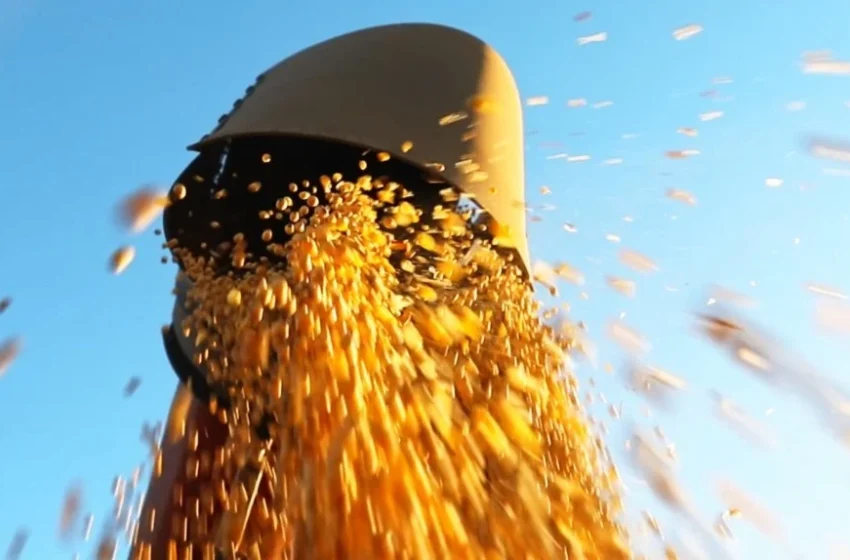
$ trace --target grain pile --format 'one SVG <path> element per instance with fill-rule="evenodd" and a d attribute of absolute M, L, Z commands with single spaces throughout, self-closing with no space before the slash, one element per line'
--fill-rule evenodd
<path fill-rule="evenodd" d="M 236 513 L 251 509 L 247 528 L 229 529 L 227 547 L 253 558 L 579 558 L 612 560 L 629 557 L 624 534 L 617 521 L 616 473 L 603 446 L 589 428 L 580 405 L 575 381 L 564 365 L 571 342 L 541 324 L 539 310 L 521 270 L 498 250 L 511 242 L 509 233 L 457 207 L 457 192 L 442 190 L 443 204 L 420 211 L 407 202 L 401 185 L 364 176 L 351 183 L 337 175 L 288 187 L 269 214 L 281 216 L 261 236 L 277 259 L 257 258 L 246 252 L 242 233 L 218 250 L 219 259 L 198 256 L 172 243 L 170 247 L 193 284 L 187 296 L 189 317 L 180 328 L 198 344 L 194 360 L 214 384 L 227 388 L 229 407 L 210 405 L 228 425 L 231 437 L 226 450 L 215 457 L 192 457 L 187 468 L 212 469 L 222 486 L 211 490 L 217 507 Z M 235 471 L 251 462 L 264 472 L 269 488 L 251 505 L 252 489 L 225 488 Z M 222 532 L 196 510 L 187 514 L 202 547 Z M 178 184 L 172 191 L 171 204 L 180 204 L 188 187 Z M 176 541 L 175 553 L 188 544 Z"/>

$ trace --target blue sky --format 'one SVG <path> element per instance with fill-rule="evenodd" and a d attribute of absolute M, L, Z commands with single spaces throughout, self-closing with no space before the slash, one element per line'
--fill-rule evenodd
<path fill-rule="evenodd" d="M 138 437 L 141 424 L 164 416 L 175 382 L 161 348 L 159 328 L 169 318 L 172 267 L 160 265 L 158 240 L 150 231 L 132 239 L 115 225 L 114 207 L 122 197 L 144 183 L 169 184 L 191 158 L 184 147 L 206 132 L 260 71 L 302 47 L 343 32 L 381 23 L 424 20 L 466 28 L 496 46 L 514 69 L 523 97 L 549 96 L 550 104 L 526 109 L 528 202 L 557 206 L 530 227 L 532 254 L 541 260 L 570 262 L 586 274 L 588 301 L 569 285 L 560 287 L 575 319 L 586 321 L 604 362 L 620 370 L 626 359 L 605 336 L 606 324 L 620 314 L 654 344 L 647 361 L 683 376 L 690 385 L 667 412 L 644 419 L 639 398 L 624 389 L 619 377 L 581 365 L 580 379 L 592 377 L 611 402 L 623 401 L 626 416 L 642 426 L 661 425 L 681 457 L 680 475 L 705 518 L 716 516 L 723 508 L 712 488 L 715 478 L 729 476 L 772 509 L 787 530 L 781 548 L 736 519 L 732 524 L 741 558 L 828 558 L 829 545 L 847 532 L 849 450 L 825 435 L 810 410 L 788 395 L 759 383 L 694 333 L 692 312 L 704 308 L 706 286 L 716 283 L 758 299 L 759 306 L 749 313 L 825 374 L 847 385 L 845 340 L 819 335 L 813 325 L 815 298 L 802 287 L 812 281 L 850 290 L 847 239 L 850 232 L 850 179 L 822 171 L 842 166 L 809 158 L 801 143 L 808 133 L 850 137 L 850 76 L 803 75 L 799 66 L 802 52 L 830 48 L 837 58 L 850 59 L 850 4 L 836 0 L 691 3 L 657 0 L 638 3 L 469 1 L 325 3 L 247 2 L 150 0 L 143 2 L 0 0 L 0 106 L 4 108 L 0 169 L 0 296 L 11 295 L 14 304 L 0 319 L 0 338 L 21 334 L 24 351 L 0 382 L 0 498 L 0 552 L 22 525 L 33 531 L 24 559 L 68 558 L 77 547 L 57 541 L 59 511 L 66 486 L 80 480 L 99 529 L 109 509 L 109 487 L 114 474 L 130 472 L 146 453 Z M 767 452 L 754 449 L 713 417 L 708 391 L 716 388 L 780 433 L 781 449 Z M 645 278 L 622 268 L 615 255 L 622 246 L 650 255 L 662 270 Z M 138 246 L 137 260 L 121 278 L 108 275 L 105 262 L 115 247 L 130 242 Z M 676 522 L 638 485 L 630 482 L 629 514 L 648 507 L 671 529 Z M 604 286 L 609 273 L 637 280 L 637 297 L 629 300 Z M 700 204 L 692 208 L 664 197 L 670 186 L 693 192 Z M 674 42 L 672 30 L 693 23 L 705 27 L 700 36 Z M 624 425 L 608 421 L 612 450 L 620 458 Z M 132 375 L 144 379 L 136 395 L 124 400 L 121 390 Z M 608 41 L 579 47 L 576 38 L 605 31 Z M 586 163 L 545 158 L 558 152 L 591 155 Z M 665 151 L 699 149 L 697 157 L 670 161 Z M 675 132 L 680 127 L 699 127 L 699 136 L 690 139 Z M 725 111 L 718 121 L 699 122 L 700 113 Z M 588 106 L 567 108 L 568 99 L 586 98 Z M 767 177 L 783 178 L 781 188 L 766 188 Z M 711 85 L 718 75 L 734 78 L 731 84 Z M 803 111 L 786 110 L 793 101 L 806 101 Z M 562 230 L 564 221 L 579 227 L 574 235 Z M 620 246 L 605 240 L 610 232 L 622 237 Z M 623 158 L 621 166 L 601 165 L 608 158 Z M 590 20 L 572 21 L 582 11 L 592 11 Z M 719 92 L 714 99 L 699 95 L 712 87 Z M 596 110 L 591 104 L 608 100 L 614 105 Z"/>

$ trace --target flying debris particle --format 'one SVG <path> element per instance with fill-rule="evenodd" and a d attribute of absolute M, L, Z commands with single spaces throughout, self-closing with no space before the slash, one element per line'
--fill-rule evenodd
<path fill-rule="evenodd" d="M 19 338 L 14 338 L 5 340 L 0 346 L 0 378 L 2 378 L 8 370 L 11 365 L 20 353 L 21 349 L 21 342 Z"/>
<path fill-rule="evenodd" d="M 808 74 L 843 75 L 850 75 L 850 62 L 837 60 L 834 59 L 831 52 L 827 51 L 819 51 L 803 54 L 803 62 L 802 67 L 803 73 Z"/>
<path fill-rule="evenodd" d="M 817 324 L 821 328 L 835 333 L 850 334 L 850 305 L 841 303 L 831 300 L 821 300 L 817 302 L 815 315 Z"/>
<path fill-rule="evenodd" d="M 621 239 L 619 235 L 613 234 L 606 234 L 605 239 L 610 242 L 615 243 L 620 243 Z"/>
<path fill-rule="evenodd" d="M 677 129 L 677 133 L 690 137 L 694 137 L 698 136 L 698 130 L 694 128 L 688 127 L 681 127 Z"/>
<path fill-rule="evenodd" d="M 679 461 L 675 443 L 667 442 L 666 445 L 666 454 L 669 459 L 674 463 L 678 463 Z"/>
<path fill-rule="evenodd" d="M 651 345 L 636 331 L 620 322 L 614 322 L 609 325 L 609 335 L 613 341 L 617 343 L 624 350 L 631 353 L 643 353 L 647 352 L 651 349 Z"/>
<path fill-rule="evenodd" d="M 569 154 L 563 153 L 556 153 L 558 154 L 547 155 L 545 159 L 549 160 L 562 159 L 567 159 L 568 155 Z"/>
<path fill-rule="evenodd" d="M 116 520 L 120 519 L 123 510 L 127 495 L 127 489 L 126 482 L 123 476 L 117 476 L 113 481 L 113 486 L 112 490 L 115 500 L 114 515 Z"/>
<path fill-rule="evenodd" d="M 607 282 L 608 286 L 618 293 L 627 297 L 632 298 L 636 295 L 636 285 L 634 281 L 613 277 L 608 277 Z"/>
<path fill-rule="evenodd" d="M 806 101 L 793 101 L 786 104 L 786 110 L 791 111 L 800 111 L 806 108 Z"/>
<path fill-rule="evenodd" d="M 680 189 L 671 188 L 667 190 L 666 195 L 670 199 L 687 204 L 691 206 L 697 206 L 697 200 L 695 196 L 688 192 Z"/>
<path fill-rule="evenodd" d="M 592 17 L 592 12 L 588 11 L 584 11 L 577 14 L 572 19 L 576 22 L 580 22 L 588 20 Z"/>
<path fill-rule="evenodd" d="M 587 103 L 586 99 L 582 98 L 574 98 L 576 99 L 571 99 L 567 101 L 567 106 L 572 108 L 583 107 L 587 105 Z"/>
<path fill-rule="evenodd" d="M 131 246 L 127 246 L 120 248 L 114 252 L 110 259 L 110 266 L 111 272 L 115 275 L 119 275 L 125 271 L 127 267 L 131 264 L 135 257 L 135 248 Z"/>
<path fill-rule="evenodd" d="M 20 560 L 29 538 L 29 531 L 22 528 L 17 531 L 6 551 L 5 560 Z"/>
<path fill-rule="evenodd" d="M 547 263 L 543 261 L 536 261 L 532 266 L 532 274 L 535 280 L 542 283 L 553 284 L 556 282 L 556 275 L 553 268 Z"/>
<path fill-rule="evenodd" d="M 577 233 L 578 231 L 578 227 L 573 224 L 568 223 L 564 223 L 562 226 L 564 230 L 568 232 L 569 233 Z"/>
<path fill-rule="evenodd" d="M 665 458 L 663 453 L 657 449 L 641 434 L 635 433 L 632 438 L 633 442 L 633 461 L 655 495 L 674 511 L 687 514 L 692 509 L 683 490 L 673 476 L 671 465 Z"/>
<path fill-rule="evenodd" d="M 808 150 L 811 156 L 818 158 L 846 163 L 850 163 L 850 145 L 844 142 L 823 138 L 812 138 L 809 142 Z"/>
<path fill-rule="evenodd" d="M 540 191 L 541 194 L 543 195 L 547 195 L 551 193 L 551 189 L 547 186 L 541 186 Z"/>
<path fill-rule="evenodd" d="M 133 233 L 139 233 L 145 229 L 157 218 L 167 205 L 169 200 L 167 194 L 148 187 L 144 187 L 128 197 L 119 205 L 118 213 L 121 223 Z"/>
<path fill-rule="evenodd" d="M 577 286 L 581 286 L 584 285 L 585 279 L 584 275 L 577 269 L 566 263 L 558 263 L 554 269 L 554 273 L 559 277 Z"/>
<path fill-rule="evenodd" d="M 717 343 L 727 343 L 735 340 L 744 332 L 743 328 L 731 319 L 727 319 L 717 316 L 699 316 L 701 322 L 700 326 L 704 333 L 713 341 Z"/>
<path fill-rule="evenodd" d="M 62 539 L 69 539 L 75 525 L 76 525 L 82 504 L 82 490 L 76 486 L 69 489 L 66 494 L 62 507 L 59 524 L 59 534 Z"/>
<path fill-rule="evenodd" d="M 84 541 L 88 542 L 91 536 L 92 531 L 94 522 L 94 514 L 87 514 L 84 521 L 83 538 Z"/>
<path fill-rule="evenodd" d="M 699 115 L 700 121 L 705 122 L 709 122 L 720 118 L 724 116 L 724 111 L 709 111 L 711 112 L 706 112 Z"/>
<path fill-rule="evenodd" d="M 711 286 L 710 291 L 711 299 L 715 301 L 732 304 L 738 307 L 744 307 L 751 308 L 756 306 L 756 301 L 752 298 L 722 287 L 720 286 Z"/>
<path fill-rule="evenodd" d="M 813 293 L 835 299 L 842 300 L 847 300 L 848 296 L 844 293 L 838 290 L 821 285 L 815 284 L 808 284 L 806 287 L 807 290 Z"/>
<path fill-rule="evenodd" d="M 605 100 L 603 101 L 597 102 L 593 104 L 593 108 L 595 109 L 599 109 L 606 108 L 612 106 L 613 106 L 613 102 L 609 100 Z"/>
<path fill-rule="evenodd" d="M 557 296 L 558 292 L 556 282 L 556 274 L 550 265 L 542 261 L 537 261 L 532 266 L 532 276 L 535 281 L 545 287 L 552 296 Z"/>
<path fill-rule="evenodd" d="M 571 156 L 567 157 L 567 161 L 570 162 L 583 162 L 588 161 L 592 158 L 588 155 L 578 155 L 576 156 Z"/>
<path fill-rule="evenodd" d="M 159 443 L 161 439 L 162 429 L 162 423 L 158 422 L 155 426 L 151 427 L 148 423 L 144 423 L 141 430 L 140 439 L 147 447 L 152 457 L 155 456 L 159 447 Z"/>
<path fill-rule="evenodd" d="M 141 477 L 143 470 L 143 466 L 137 466 L 134 470 L 132 474 L 131 481 L 131 486 L 134 490 L 138 487 Z"/>
<path fill-rule="evenodd" d="M 767 536 L 776 538 L 780 536 L 783 532 L 780 524 L 774 515 L 746 492 L 729 481 L 723 480 L 716 483 L 716 490 L 719 497 L 726 505 L 729 511 L 734 510 L 738 512 L 737 516 L 748 521 L 757 529 Z"/>
<path fill-rule="evenodd" d="M 404 141 L 401 146 L 402 153 L 406 153 L 410 152 L 413 148 L 414 146 L 413 142 L 408 140 L 409 141 Z"/>
<path fill-rule="evenodd" d="M 481 115 L 495 114 L 499 109 L 498 102 L 494 99 L 490 97 L 482 95 L 473 95 L 468 101 L 468 105 L 472 112 Z"/>
<path fill-rule="evenodd" d="M 784 182 L 782 179 L 778 178 L 767 178 L 765 181 L 765 185 L 770 188 L 777 188 L 781 187 Z"/>
<path fill-rule="evenodd" d="M 175 183 L 172 187 L 170 193 L 170 198 L 175 201 L 183 200 L 187 194 L 187 188 L 184 184 L 180 183 Z"/>
<path fill-rule="evenodd" d="M 114 560 L 117 549 L 117 542 L 115 538 L 109 535 L 104 535 L 98 544 L 96 554 L 96 560 Z"/>
<path fill-rule="evenodd" d="M 125 397 L 129 397 L 133 395 L 137 390 L 141 384 L 141 378 L 134 376 L 128 381 L 124 388 L 123 393 Z"/>
<path fill-rule="evenodd" d="M 683 159 L 697 155 L 700 153 L 698 150 L 690 149 L 684 150 L 673 150 L 665 152 L 666 157 L 673 159 Z"/>
<path fill-rule="evenodd" d="M 642 513 L 644 521 L 649 529 L 658 537 L 663 539 L 663 533 L 658 522 L 654 516 L 648 511 L 643 511 Z"/>
<path fill-rule="evenodd" d="M 604 160 L 603 164 L 606 165 L 618 165 L 623 163 L 623 159 L 621 158 L 612 158 Z"/>
<path fill-rule="evenodd" d="M 753 349 L 745 346 L 741 346 L 737 350 L 736 354 L 739 360 L 745 365 L 756 370 L 767 371 L 770 367 L 770 363 L 768 359 Z"/>
<path fill-rule="evenodd" d="M 619 254 L 619 259 L 621 263 L 638 272 L 646 273 L 657 272 L 659 269 L 655 262 L 648 257 L 638 252 L 627 249 L 622 249 Z"/>
<path fill-rule="evenodd" d="M 637 364 L 631 366 L 627 371 L 626 383 L 628 387 L 656 405 L 666 407 L 673 392 L 687 389 L 687 383 L 678 376 L 654 366 Z"/>
<path fill-rule="evenodd" d="M 686 40 L 693 37 L 697 35 L 703 31 L 703 26 L 696 24 L 691 24 L 689 25 L 675 29 L 672 34 L 673 38 L 678 41 Z"/>
<path fill-rule="evenodd" d="M 604 42 L 607 40 L 608 36 L 607 32 L 601 32 L 590 35 L 577 38 L 577 44 L 580 46 L 589 45 L 587 44 Z"/>
<path fill-rule="evenodd" d="M 439 121 L 440 126 L 445 126 L 459 122 L 468 118 L 468 113 L 461 111 L 457 112 L 451 113 L 440 118 Z"/>
<path fill-rule="evenodd" d="M 734 540 L 734 536 L 726 521 L 726 513 L 719 515 L 714 524 L 713 528 L 718 537 L 729 540 Z"/>
<path fill-rule="evenodd" d="M 526 100 L 526 105 L 530 107 L 547 105 L 549 102 L 549 98 L 546 96 L 534 96 L 536 97 L 531 97 Z"/>
<path fill-rule="evenodd" d="M 10 307 L 12 302 L 11 298 L 7 297 L 3 297 L 5 298 L 0 299 L 0 315 L 4 312 Z"/>
<path fill-rule="evenodd" d="M 734 359 L 756 374 L 763 381 L 782 384 L 799 391 L 801 396 L 812 402 L 823 402 L 825 393 L 823 388 L 825 382 L 803 371 L 806 366 L 799 364 L 790 364 L 788 358 L 782 360 L 770 355 L 781 352 L 775 342 L 771 343 L 768 338 L 753 327 L 745 329 L 737 319 L 724 317 L 720 315 L 699 315 L 702 332 L 715 343 L 725 348 Z"/>
<path fill-rule="evenodd" d="M 803 61 L 811 62 L 818 61 L 824 61 L 833 59 L 833 55 L 831 49 L 818 49 L 820 50 L 808 51 L 803 51 L 801 57 Z"/>
<path fill-rule="evenodd" d="M 754 444 L 766 447 L 773 448 L 778 447 L 778 437 L 769 427 L 751 417 L 736 404 L 724 396 L 714 393 L 714 398 L 716 409 L 716 413 L 720 419 L 732 428 L 738 435 Z"/>
<path fill-rule="evenodd" d="M 581 355 L 588 359 L 594 369 L 597 367 L 598 359 L 598 352 L 595 344 L 589 338 L 583 327 L 583 323 L 574 324 L 569 321 L 561 320 L 559 328 L 559 332 L 573 340 L 577 354 Z"/>

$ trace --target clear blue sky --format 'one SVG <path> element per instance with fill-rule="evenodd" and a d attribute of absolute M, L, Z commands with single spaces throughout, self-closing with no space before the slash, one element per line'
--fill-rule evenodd
<path fill-rule="evenodd" d="M 524 97 L 547 95 L 551 103 L 526 110 L 529 202 L 557 205 L 529 229 L 535 258 L 568 262 L 586 272 L 589 301 L 580 300 L 578 288 L 561 287 L 575 318 L 586 321 L 600 349 L 600 360 L 621 369 L 625 357 L 605 338 L 605 325 L 620 313 L 653 342 L 650 362 L 682 375 L 690 384 L 671 411 L 648 421 L 639 414 L 641 400 L 623 390 L 619 377 L 581 366 L 581 379 L 593 376 L 611 401 L 624 401 L 626 416 L 649 428 L 657 421 L 679 448 L 682 478 L 706 518 L 723 508 L 712 490 L 714 478 L 728 475 L 770 507 L 785 524 L 788 543 L 780 549 L 738 520 L 733 522 L 741 558 L 827 558 L 830 542 L 848 532 L 846 505 L 850 500 L 850 453 L 824 434 L 810 411 L 792 398 L 759 384 L 693 332 L 691 313 L 704 305 L 704 287 L 713 282 L 749 294 L 761 303 L 751 314 L 826 373 L 847 385 L 845 341 L 818 336 L 813 327 L 814 299 L 802 285 L 814 281 L 850 290 L 847 241 L 850 230 L 850 178 L 831 176 L 801 148 L 801 139 L 810 132 L 850 137 L 850 77 L 803 75 L 798 64 L 804 50 L 831 49 L 838 58 L 850 59 L 850 3 L 838 0 L 794 1 L 636 2 L 376 1 L 315 3 L 198 1 L 0 0 L 0 106 L 4 110 L 0 143 L 0 293 L 15 300 L 0 320 L 0 338 L 21 334 L 24 352 L 0 382 L 0 554 L 20 525 L 32 528 L 25 559 L 69 558 L 75 547 L 57 542 L 58 514 L 66 486 L 79 479 L 100 526 L 109 507 L 109 486 L 115 473 L 129 473 L 146 453 L 138 438 L 140 424 L 163 417 L 176 383 L 160 345 L 159 327 L 169 318 L 173 267 L 160 265 L 158 240 L 149 232 L 132 239 L 115 226 L 114 205 L 144 182 L 169 184 L 192 157 L 183 148 L 207 131 L 261 70 L 302 47 L 340 33 L 375 24 L 419 20 L 457 25 L 483 37 L 499 49 L 514 69 Z M 713 417 L 707 390 L 717 389 L 775 427 L 783 442 L 780 451 L 754 450 Z M 657 261 L 662 272 L 644 279 L 616 263 L 617 246 L 604 239 L 608 232 Z M 129 241 L 138 246 L 138 260 L 118 279 L 106 273 L 106 259 L 115 248 Z M 604 286 L 608 273 L 637 279 L 638 297 L 629 301 Z M 650 506 L 664 522 L 671 518 L 634 483 L 631 512 Z M 695 193 L 700 205 L 691 208 L 664 198 L 669 186 Z M 691 23 L 702 24 L 705 32 L 687 41 L 673 41 L 672 30 Z M 664 158 L 664 151 L 693 148 L 701 154 L 681 162 Z M 607 31 L 609 41 L 578 47 L 576 37 Z M 132 375 L 144 380 L 135 396 L 124 400 L 121 389 Z M 581 164 L 545 158 L 560 151 L 594 158 Z M 615 454 L 622 457 L 620 427 L 609 420 Z M 724 110 L 722 119 L 702 123 L 699 113 Z M 700 128 L 696 139 L 675 134 L 683 125 Z M 765 188 L 767 176 L 785 179 L 781 189 Z M 566 101 L 587 98 L 587 107 L 567 108 Z M 732 84 L 711 86 L 716 76 L 732 76 Z M 805 110 L 790 112 L 787 103 L 805 100 Z M 591 19 L 577 23 L 574 14 L 591 10 Z M 622 166 L 601 165 L 607 158 L 623 158 Z M 577 224 L 577 234 L 564 232 L 562 222 Z M 614 106 L 594 110 L 590 104 L 607 100 Z M 721 99 L 699 96 L 714 86 Z M 542 184 L 552 188 L 548 197 L 537 193 Z"/>

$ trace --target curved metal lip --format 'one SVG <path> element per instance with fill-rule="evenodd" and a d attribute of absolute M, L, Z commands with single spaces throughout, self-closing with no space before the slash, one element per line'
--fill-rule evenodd
<path fill-rule="evenodd" d="M 186 355 L 181 346 L 174 325 L 170 325 L 163 333 L 163 343 L 169 363 L 182 384 L 188 386 L 197 399 L 208 402 L 211 398 L 215 397 L 219 405 L 226 409 L 231 405 L 225 390 L 210 385 L 201 369 L 196 366 Z"/>
<path fill-rule="evenodd" d="M 205 148 L 221 144 L 225 145 L 234 141 L 259 137 L 280 137 L 320 141 L 339 144 L 360 150 L 364 153 L 375 152 L 385 152 L 390 154 L 392 158 L 400 161 L 427 174 L 438 175 L 445 183 L 461 190 L 461 188 L 451 182 L 441 173 L 423 166 L 393 149 L 379 147 L 375 147 L 325 135 L 268 130 L 268 131 L 259 130 L 248 133 L 234 134 L 201 140 L 189 145 L 186 149 L 200 154 Z"/>

